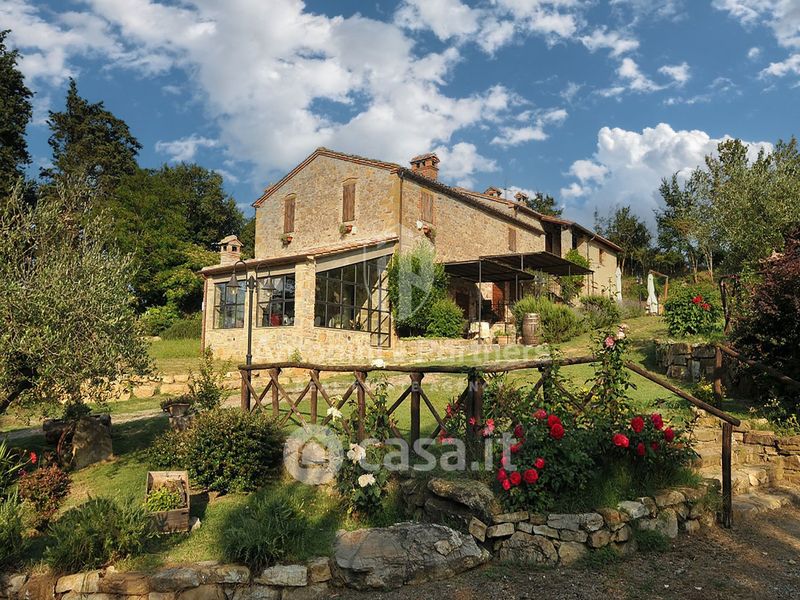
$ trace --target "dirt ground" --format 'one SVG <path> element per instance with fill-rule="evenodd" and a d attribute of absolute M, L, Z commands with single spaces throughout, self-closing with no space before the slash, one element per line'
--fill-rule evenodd
<path fill-rule="evenodd" d="M 566 600 L 781 600 L 800 599 L 800 508 L 789 507 L 752 517 L 735 525 L 732 530 L 715 529 L 702 532 L 692 537 L 681 535 L 669 551 L 660 554 L 639 553 L 618 561 L 598 566 L 546 570 L 514 565 L 490 565 L 447 580 L 406 587 L 400 590 L 378 593 L 343 592 L 333 597 L 343 600 L 416 600 L 541 599 Z"/>

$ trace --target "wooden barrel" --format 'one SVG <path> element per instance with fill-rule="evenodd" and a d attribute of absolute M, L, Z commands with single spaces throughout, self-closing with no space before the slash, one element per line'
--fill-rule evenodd
<path fill-rule="evenodd" d="M 535 313 L 526 313 L 523 318 L 522 329 L 522 340 L 525 345 L 538 345 L 539 314 Z"/>

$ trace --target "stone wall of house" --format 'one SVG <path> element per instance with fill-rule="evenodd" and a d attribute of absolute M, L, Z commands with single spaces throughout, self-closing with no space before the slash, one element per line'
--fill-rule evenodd
<path fill-rule="evenodd" d="M 713 344 L 707 344 L 665 341 L 656 340 L 655 345 L 657 363 L 668 377 L 693 382 L 697 382 L 701 380 L 712 381 L 714 377 L 715 365 L 715 348 Z"/>
<path fill-rule="evenodd" d="M 478 542 L 491 551 L 495 560 L 524 564 L 559 565 L 565 566 L 575 562 L 592 550 L 609 546 L 622 553 L 636 551 L 636 531 L 645 530 L 656 531 L 669 538 L 677 538 L 679 531 L 694 533 L 702 526 L 712 526 L 716 523 L 715 507 L 709 496 L 710 488 L 718 489 L 718 481 L 708 480 L 696 488 L 680 488 L 662 491 L 652 496 L 621 502 L 614 508 L 599 509 L 594 512 L 577 514 L 536 514 L 525 511 L 506 513 L 501 511 L 491 490 L 479 481 L 434 479 L 428 480 L 407 479 L 401 486 L 408 509 L 420 520 L 437 523 L 444 523 L 469 532 Z"/>
<path fill-rule="evenodd" d="M 535 232 L 491 214 L 490 207 L 485 211 L 449 196 L 424 187 L 415 181 L 404 180 L 402 184 L 402 215 L 400 249 L 404 251 L 411 249 L 421 241 L 431 243 L 423 231 L 418 228 L 417 223 L 421 219 L 420 206 L 420 195 L 423 190 L 433 194 L 434 215 L 432 226 L 435 231 L 434 247 L 438 261 L 445 262 L 474 259 L 478 256 L 509 253 L 509 227 L 516 230 L 516 247 L 518 252 L 534 252 L 544 250 L 544 234 Z M 529 224 L 541 230 L 541 224 L 535 220 Z M 494 209 L 502 211 L 502 205 Z"/>
<path fill-rule="evenodd" d="M 270 195 L 256 211 L 255 258 L 287 256 L 301 254 L 310 249 L 357 242 L 397 234 L 399 218 L 399 205 L 396 200 L 399 179 L 386 169 L 325 156 L 318 156 Z M 345 181 L 355 181 L 355 211 L 354 230 L 343 236 L 339 232 L 343 209 L 342 188 Z M 281 240 L 284 230 L 284 201 L 292 194 L 295 199 L 295 227 L 291 243 L 285 245 Z"/>

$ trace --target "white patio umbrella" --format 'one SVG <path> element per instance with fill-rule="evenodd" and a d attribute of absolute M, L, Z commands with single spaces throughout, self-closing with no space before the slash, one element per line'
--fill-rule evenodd
<path fill-rule="evenodd" d="M 647 311 L 649 314 L 658 315 L 658 300 L 656 296 L 655 289 L 654 278 L 652 273 L 649 273 L 647 283 L 648 290 L 647 307 Z"/>
<path fill-rule="evenodd" d="M 622 274 L 621 269 L 617 266 L 616 273 L 616 298 L 617 302 L 621 304 L 623 299 L 622 294 Z"/>

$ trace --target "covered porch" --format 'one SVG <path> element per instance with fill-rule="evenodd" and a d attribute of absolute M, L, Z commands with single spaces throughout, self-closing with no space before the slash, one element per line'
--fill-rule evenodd
<path fill-rule="evenodd" d="M 482 256 L 476 259 L 443 263 L 451 282 L 451 296 L 462 309 L 469 322 L 468 336 L 482 340 L 511 336 L 516 339 L 512 305 L 526 294 L 543 295 L 558 299 L 560 290 L 556 277 L 567 276 L 589 276 L 594 272 L 546 251 L 527 253 L 515 253 Z"/>

